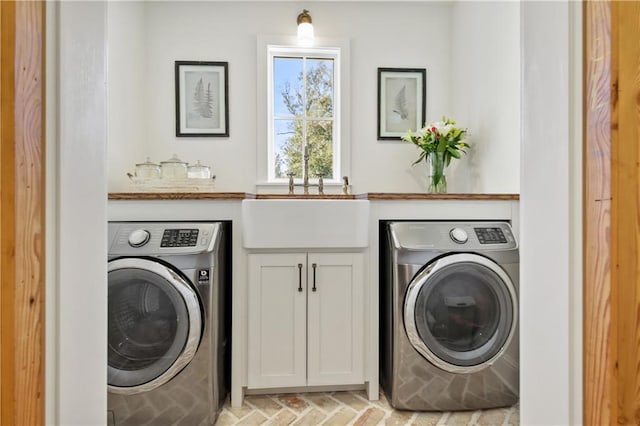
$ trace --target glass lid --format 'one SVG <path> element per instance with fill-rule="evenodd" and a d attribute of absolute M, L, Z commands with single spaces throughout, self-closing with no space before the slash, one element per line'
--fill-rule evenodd
<path fill-rule="evenodd" d="M 173 155 L 169 160 L 161 161 L 161 165 L 181 165 L 185 166 L 188 164 L 187 163 L 178 158 L 176 154 L 173 154 Z"/>
<path fill-rule="evenodd" d="M 210 170 L 210 167 L 206 165 L 201 164 L 200 160 L 198 160 L 197 159 L 196 164 L 189 165 L 188 168 L 192 171 L 201 171 Z"/>
<path fill-rule="evenodd" d="M 146 161 L 142 163 L 138 163 L 137 162 L 136 167 L 158 167 L 158 164 L 155 163 L 150 160 L 150 157 L 146 157 Z"/>

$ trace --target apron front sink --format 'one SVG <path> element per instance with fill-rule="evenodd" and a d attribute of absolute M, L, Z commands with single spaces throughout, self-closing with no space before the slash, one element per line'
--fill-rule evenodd
<path fill-rule="evenodd" d="M 256 199 L 242 201 L 243 244 L 245 248 L 363 248 L 368 246 L 369 211 L 369 200 L 302 199 Z"/>

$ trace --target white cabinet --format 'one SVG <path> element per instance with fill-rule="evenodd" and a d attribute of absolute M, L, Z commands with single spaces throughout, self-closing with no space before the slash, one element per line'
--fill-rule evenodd
<path fill-rule="evenodd" d="M 307 258 L 306 254 L 249 254 L 249 258 L 248 351 L 248 387 L 259 388 L 299 386 L 306 384 L 306 266 Z"/>
<path fill-rule="evenodd" d="M 362 253 L 308 253 L 249 254 L 248 352 L 248 388 L 266 388 L 326 385 L 359 384 L 364 382 L 363 366 L 364 318 L 364 262 Z"/>

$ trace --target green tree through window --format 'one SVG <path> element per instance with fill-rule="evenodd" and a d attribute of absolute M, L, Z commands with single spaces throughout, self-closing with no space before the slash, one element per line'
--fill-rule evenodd
<path fill-rule="evenodd" d="M 301 178 L 303 173 L 302 158 L 305 146 L 308 146 L 309 160 L 309 178 L 321 175 L 326 178 L 335 178 L 334 173 L 334 66 L 333 59 L 304 57 L 274 57 L 274 91 L 278 91 L 274 96 L 274 129 L 275 141 L 274 146 L 275 178 L 286 178 L 288 173 L 294 173 L 294 177 Z"/>

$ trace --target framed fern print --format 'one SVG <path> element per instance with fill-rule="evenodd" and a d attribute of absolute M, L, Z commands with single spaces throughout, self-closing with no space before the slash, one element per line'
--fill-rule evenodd
<path fill-rule="evenodd" d="M 175 70 L 176 114 L 176 137 L 229 137 L 228 92 L 228 62 L 175 61 Z"/>
<path fill-rule="evenodd" d="M 426 114 L 425 110 L 426 100 L 426 69 L 392 68 L 378 68 L 378 121 L 377 136 L 378 140 L 399 140 L 408 130 L 416 131 L 424 126 Z"/>

